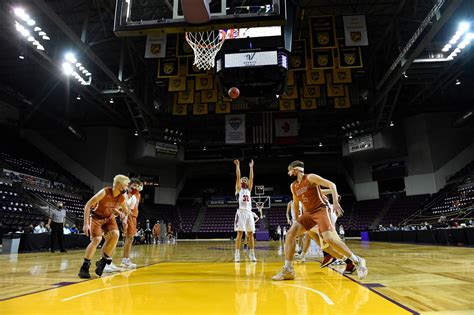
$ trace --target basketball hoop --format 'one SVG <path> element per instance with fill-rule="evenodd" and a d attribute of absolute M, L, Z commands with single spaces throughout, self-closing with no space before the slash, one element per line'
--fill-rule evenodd
<path fill-rule="evenodd" d="M 186 40 L 193 50 L 194 52 L 194 61 L 193 65 L 202 70 L 208 70 L 214 67 L 214 61 L 216 56 L 218 52 L 221 48 L 226 38 L 226 33 L 223 29 L 219 31 L 191 32 L 186 32 L 185 36 Z"/>

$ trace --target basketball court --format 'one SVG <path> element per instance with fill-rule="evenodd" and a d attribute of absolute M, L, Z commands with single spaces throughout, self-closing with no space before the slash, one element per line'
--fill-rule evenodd
<path fill-rule="evenodd" d="M 140 267 L 136 270 L 127 271 L 83 281 L 76 277 L 77 267 L 82 258 L 83 251 L 74 251 L 60 256 L 43 253 L 0 256 L 1 301 L 0 308 L 3 314 L 23 314 L 42 313 L 47 309 L 53 309 L 57 312 L 91 312 L 125 314 L 161 313 L 170 314 L 286 314 L 295 312 L 299 314 L 448 314 L 472 314 L 473 301 L 470 293 L 474 280 L 474 253 L 458 248 L 396 244 L 348 242 L 352 248 L 366 257 L 371 269 L 367 280 L 359 281 L 356 276 L 343 276 L 338 272 L 342 267 L 321 269 L 317 260 L 310 260 L 295 267 L 297 277 L 294 281 L 274 282 L 270 277 L 281 267 L 282 253 L 281 243 L 275 242 L 257 242 L 256 253 L 259 261 L 253 264 L 244 258 L 240 264 L 232 261 L 233 243 L 228 241 L 178 241 L 178 244 L 166 244 L 135 247 L 132 258 Z"/>

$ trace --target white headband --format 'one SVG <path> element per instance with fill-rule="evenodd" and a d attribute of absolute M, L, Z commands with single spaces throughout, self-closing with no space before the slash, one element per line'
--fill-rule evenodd
<path fill-rule="evenodd" d="M 297 166 L 299 167 L 293 167 L 294 170 L 298 170 L 303 173 L 304 173 L 304 168 L 302 167 Z"/>

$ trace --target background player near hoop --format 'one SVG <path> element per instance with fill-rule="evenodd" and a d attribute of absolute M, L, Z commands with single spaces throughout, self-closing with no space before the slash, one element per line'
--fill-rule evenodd
<path fill-rule="evenodd" d="M 235 193 L 238 197 L 239 207 L 236 213 L 234 223 L 234 229 L 237 233 L 234 258 L 235 262 L 240 262 L 240 249 L 243 233 L 246 232 L 249 249 L 249 259 L 254 262 L 256 261 L 254 250 L 255 244 L 254 239 L 255 225 L 254 216 L 252 210 L 251 191 L 253 187 L 254 173 L 253 167 L 254 165 L 253 159 L 249 164 L 250 169 L 249 178 L 245 177 L 241 177 L 240 164 L 239 160 L 234 160 L 234 164 L 236 165 L 236 174 Z"/>

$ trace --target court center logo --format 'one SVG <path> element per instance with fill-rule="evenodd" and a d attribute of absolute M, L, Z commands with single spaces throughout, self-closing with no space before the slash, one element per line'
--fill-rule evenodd
<path fill-rule="evenodd" d="M 234 130 L 238 130 L 240 127 L 242 123 L 242 120 L 241 119 L 236 117 L 237 118 L 231 118 L 229 121 L 229 123 Z"/>

